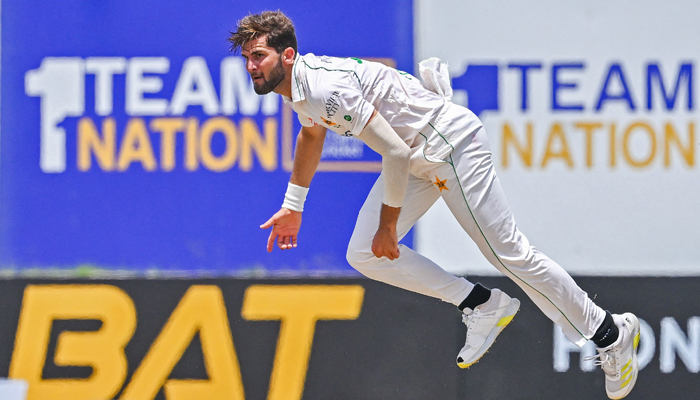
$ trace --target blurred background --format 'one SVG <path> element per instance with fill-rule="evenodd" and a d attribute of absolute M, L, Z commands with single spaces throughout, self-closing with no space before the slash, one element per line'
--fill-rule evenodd
<path fill-rule="evenodd" d="M 505 278 L 489 265 L 440 200 L 403 240 L 451 272 L 508 291 L 524 300 L 521 312 L 484 360 L 465 372 L 453 362 L 464 341 L 464 328 L 453 306 L 364 279 L 345 262 L 345 252 L 357 214 L 381 167 L 380 157 L 357 140 L 329 133 L 307 202 L 297 250 L 265 252 L 268 232 L 258 228 L 280 207 L 290 172 L 299 121 L 277 94 L 255 95 L 241 56 L 231 53 L 226 39 L 243 15 L 280 9 L 295 22 L 300 53 L 381 60 L 414 75 L 419 61 L 436 56 L 449 64 L 455 101 L 478 113 L 488 132 L 496 168 L 520 227 L 533 245 L 559 262 L 600 305 L 614 312 L 634 311 L 643 321 L 639 380 L 629 399 L 698 398 L 700 391 L 700 260 L 698 197 L 697 70 L 700 5 L 686 0 L 670 3 L 653 0 L 568 4 L 554 1 L 388 0 L 383 2 L 259 1 L 32 1 L 0 1 L 0 375 L 0 400 L 273 399 L 605 399 L 603 373 L 581 359 L 594 353 L 593 347 L 576 348 Z"/>

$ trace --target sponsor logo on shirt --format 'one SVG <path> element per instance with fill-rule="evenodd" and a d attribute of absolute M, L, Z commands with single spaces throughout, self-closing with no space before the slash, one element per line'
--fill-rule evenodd
<path fill-rule="evenodd" d="M 322 117 L 321 118 L 321 119 L 324 123 L 333 128 L 339 128 L 342 126 L 331 121 Z"/>
<path fill-rule="evenodd" d="M 340 94 L 338 91 L 334 91 L 331 95 L 329 99 L 326 101 L 325 106 L 326 113 L 328 118 L 330 118 L 335 115 L 339 107 L 339 101 L 338 103 L 339 95 Z"/>

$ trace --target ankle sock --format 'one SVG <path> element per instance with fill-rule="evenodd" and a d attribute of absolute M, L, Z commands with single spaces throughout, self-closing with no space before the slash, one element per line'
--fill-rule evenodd
<path fill-rule="evenodd" d="M 591 340 L 593 341 L 598 348 L 604 348 L 609 346 L 613 344 L 618 339 L 619 333 L 619 329 L 615 324 L 612 316 L 610 312 L 606 310 L 606 315 L 603 321 L 600 326 Z"/>
<path fill-rule="evenodd" d="M 462 301 L 458 307 L 462 312 L 466 307 L 472 310 L 476 307 L 487 302 L 489 299 L 491 294 L 491 290 L 483 286 L 479 283 L 477 283 L 467 297 Z"/>

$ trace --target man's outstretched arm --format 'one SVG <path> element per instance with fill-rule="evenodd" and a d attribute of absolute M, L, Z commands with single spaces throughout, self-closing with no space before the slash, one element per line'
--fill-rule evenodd
<path fill-rule="evenodd" d="M 305 198 L 305 192 L 309 187 L 320 161 L 326 132 L 326 128 L 319 126 L 302 127 L 301 132 L 298 136 L 296 146 L 293 169 L 284 206 L 266 222 L 260 226 L 263 230 L 272 227 L 267 245 L 267 251 L 271 253 L 276 238 L 279 249 L 285 250 L 297 247 L 297 236 L 301 225 L 303 208 L 293 205 L 299 200 L 294 198 L 300 192 Z"/>

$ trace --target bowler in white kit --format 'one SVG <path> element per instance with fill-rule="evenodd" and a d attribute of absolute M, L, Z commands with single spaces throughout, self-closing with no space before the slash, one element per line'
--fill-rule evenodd
<path fill-rule="evenodd" d="M 493 166 L 487 135 L 481 121 L 468 109 L 451 102 L 452 91 L 446 65 L 435 58 L 420 63 L 420 79 L 379 63 L 359 59 L 298 54 L 294 25 L 281 11 L 244 16 L 229 38 L 233 51 L 241 51 L 257 94 L 279 93 L 298 115 L 302 128 L 297 140 L 293 170 L 282 207 L 260 228 L 272 228 L 266 250 L 272 251 L 275 241 L 281 250 L 295 249 L 306 195 L 321 157 L 326 130 L 357 138 L 382 156 L 382 171 L 360 211 L 347 253 L 347 262 L 367 277 L 451 303 L 460 309 L 467 328 L 465 344 L 457 356 L 457 364 L 465 369 L 479 360 L 518 311 L 520 302 L 498 289 L 491 289 L 450 274 L 430 260 L 398 242 L 439 197 L 443 198 L 455 218 L 494 267 L 517 283 L 528 296 L 575 344 L 582 346 L 591 339 L 599 349 L 596 361 L 606 374 L 606 393 L 613 399 L 623 398 L 632 390 L 638 375 L 637 352 L 640 330 L 639 320 L 632 313 L 612 314 L 597 306 L 562 267 L 534 248 L 518 229 Z"/>

